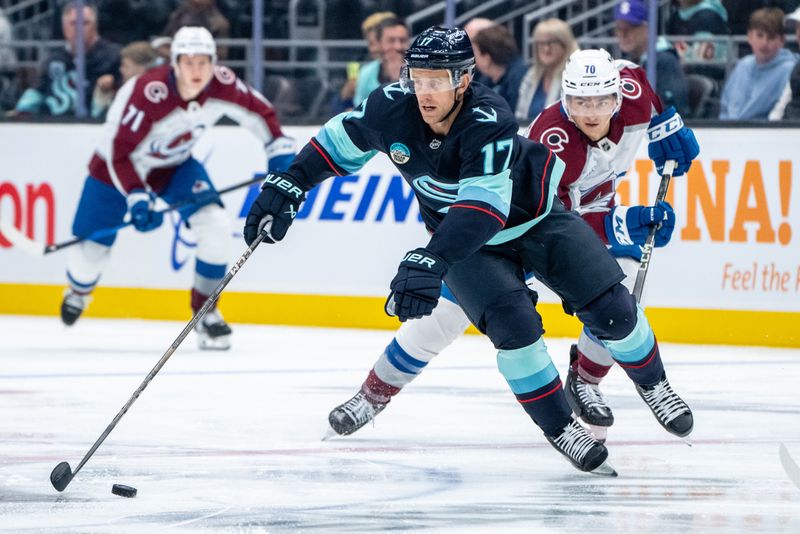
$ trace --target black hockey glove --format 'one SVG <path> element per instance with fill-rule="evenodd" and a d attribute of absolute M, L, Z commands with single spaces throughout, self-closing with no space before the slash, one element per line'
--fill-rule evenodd
<path fill-rule="evenodd" d="M 385 306 L 386 313 L 391 316 L 396 316 L 403 322 L 409 319 L 430 315 L 437 304 L 440 297 L 443 278 L 448 270 L 449 266 L 444 260 L 424 248 L 419 248 L 407 253 L 399 266 L 398 271 L 390 285 L 391 291 Z"/>
<path fill-rule="evenodd" d="M 305 192 L 291 174 L 280 172 L 267 174 L 262 190 L 252 205 L 247 215 L 243 232 L 244 238 L 247 244 L 251 245 L 261 231 L 268 232 L 263 242 L 274 243 L 284 238 L 297 213 L 299 206 L 305 198 Z"/>

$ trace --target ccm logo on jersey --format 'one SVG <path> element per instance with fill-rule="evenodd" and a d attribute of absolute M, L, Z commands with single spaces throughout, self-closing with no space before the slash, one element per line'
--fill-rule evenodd
<path fill-rule="evenodd" d="M 298 199 L 302 198 L 303 192 L 300 188 L 295 185 L 290 181 L 278 175 L 269 173 L 266 177 L 264 184 L 265 185 L 269 184 L 294 196 Z"/>
<path fill-rule="evenodd" d="M 410 252 L 403 258 L 403 262 L 417 263 L 426 267 L 432 270 L 437 262 L 431 258 L 418 253 Z"/>

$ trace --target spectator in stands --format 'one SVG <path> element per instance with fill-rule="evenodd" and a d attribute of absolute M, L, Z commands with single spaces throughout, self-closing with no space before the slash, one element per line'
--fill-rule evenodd
<path fill-rule="evenodd" d="M 523 122 L 529 122 L 536 117 L 546 107 L 560 99 L 561 77 L 566 62 L 570 55 L 579 48 L 569 25 L 560 19 L 550 18 L 539 22 L 535 27 L 532 34 L 532 52 L 533 64 L 528 70 L 521 82 L 515 113 L 517 119 Z"/>
<path fill-rule="evenodd" d="M 615 33 L 623 58 L 645 67 L 647 63 L 648 35 L 648 10 L 647 3 L 643 0 L 622 0 L 616 4 L 614 9 Z M 677 51 L 663 38 L 659 38 L 657 42 L 656 67 L 656 91 L 665 106 L 674 106 L 681 115 L 689 115 L 688 94 L 688 83 L 680 62 Z"/>
<path fill-rule="evenodd" d="M 63 115 L 75 112 L 78 92 L 75 87 L 76 67 L 74 62 L 77 40 L 77 9 L 74 1 L 63 6 L 61 20 L 63 33 L 67 44 L 66 48 L 54 50 L 45 61 L 40 71 L 39 82 L 35 88 L 28 88 L 22 95 L 16 105 L 14 114 L 51 115 Z M 119 46 L 102 38 L 99 33 L 97 21 L 97 11 L 94 5 L 85 2 L 83 10 L 84 29 L 83 33 L 86 56 L 86 109 L 90 111 L 93 89 L 99 78 L 106 74 L 110 74 L 119 81 Z"/>
<path fill-rule="evenodd" d="M 171 14 L 161 35 L 173 36 L 183 26 L 200 26 L 208 29 L 215 39 L 226 38 L 230 37 L 230 23 L 216 5 L 216 0 L 183 0 L 180 6 Z M 227 47 L 217 46 L 217 55 L 219 59 L 227 59 Z"/>
<path fill-rule="evenodd" d="M 798 62 L 792 70 L 789 76 L 789 79 L 778 101 L 771 111 L 768 117 L 771 120 L 779 120 L 783 119 L 792 120 L 800 120 L 800 62 Z M 790 24 L 793 24 L 796 37 L 800 43 L 800 7 L 786 17 Z"/>
<path fill-rule="evenodd" d="M 377 36 L 379 24 L 387 19 L 396 19 L 397 17 L 393 12 L 376 12 L 364 19 L 361 26 L 362 35 L 367 44 L 368 54 L 368 59 L 371 61 L 380 60 L 381 54 L 381 46 Z M 340 91 L 338 96 L 334 98 L 331 104 L 331 110 L 334 115 L 347 110 L 353 109 L 357 82 L 361 66 L 358 62 L 350 62 L 347 66 L 347 78 Z"/>
<path fill-rule="evenodd" d="M 122 84 L 134 77 L 142 74 L 150 68 L 160 63 L 158 53 L 145 41 L 136 41 L 124 47 L 120 53 L 120 70 Z M 116 93 L 115 81 L 113 75 L 107 74 L 99 78 L 95 86 L 92 102 L 91 117 L 102 118 L 110 106 Z"/>
<path fill-rule="evenodd" d="M 685 67 L 685 72 L 704 75 L 721 82 L 726 74 L 724 64 L 728 58 L 726 41 L 717 41 L 706 38 L 712 35 L 726 35 L 730 34 L 727 22 L 728 18 L 727 12 L 720 0 L 678 0 L 678 4 L 671 14 L 667 24 L 667 35 L 693 36 L 698 39 L 691 42 L 682 41 L 674 43 L 684 63 L 693 63 Z"/>
<path fill-rule="evenodd" d="M 737 120 L 767 119 L 770 112 L 779 100 L 793 68 L 797 62 L 797 56 L 784 47 L 784 14 L 779 8 L 762 8 L 752 13 L 748 26 L 747 39 L 754 53 L 741 58 L 736 64 L 724 87 L 721 99 L 720 119 Z"/>
<path fill-rule="evenodd" d="M 162 63 L 166 63 L 171 61 L 171 47 L 172 37 L 168 36 L 156 36 L 149 43 L 151 48 L 155 51 Z"/>
<path fill-rule="evenodd" d="M 526 65 L 519 53 L 516 42 L 512 34 L 505 26 L 496 25 L 480 31 L 476 34 L 475 39 L 472 43 L 476 51 L 475 57 L 476 67 L 490 79 L 490 85 L 500 96 L 504 98 L 512 110 L 516 109 L 521 82 L 527 71 Z"/>
<path fill-rule="evenodd" d="M 494 26 L 496 24 L 491 19 L 479 17 L 475 17 L 466 23 L 463 28 L 470 40 L 471 41 L 474 55 L 477 55 L 478 52 L 474 43 L 476 35 L 484 29 Z M 492 86 L 492 82 L 488 76 L 487 76 L 476 67 L 473 73 L 473 82 L 481 83 L 488 86 Z"/>
<path fill-rule="evenodd" d="M 409 45 L 409 31 L 403 19 L 394 17 L 386 19 L 379 24 L 377 30 L 377 37 L 380 44 L 381 58 L 366 64 L 359 70 L 353 102 L 356 108 L 375 89 L 381 85 L 399 80 L 400 70 L 404 62 L 404 54 Z"/>

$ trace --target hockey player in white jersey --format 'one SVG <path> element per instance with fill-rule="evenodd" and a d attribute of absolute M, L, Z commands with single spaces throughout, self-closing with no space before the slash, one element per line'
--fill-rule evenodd
<path fill-rule="evenodd" d="M 639 146 L 645 137 L 649 136 L 649 153 L 660 173 L 667 159 L 678 161 L 675 176 L 684 175 L 699 151 L 693 132 L 685 126 L 674 108 L 664 109 L 641 68 L 629 62 L 615 61 L 604 49 L 574 52 L 566 66 L 562 81 L 562 100 L 548 108 L 532 123 L 528 133 L 529 138 L 545 144 L 566 163 L 557 194 L 567 207 L 580 213 L 606 243 L 627 276 L 624 285 L 632 289 L 642 252 L 641 248 L 651 227 L 658 225 L 656 247 L 669 243 L 675 219 L 671 206 L 664 202 L 654 206 L 618 206 L 615 201 L 615 183 L 631 166 Z M 439 304 L 430 316 L 404 323 L 376 362 L 356 395 L 330 412 L 329 421 L 332 431 L 340 435 L 352 434 L 379 414 L 400 390 L 418 376 L 429 362 L 463 333 L 470 322 L 445 286 Z M 577 344 L 572 346 L 570 366 L 565 386 L 568 401 L 574 412 L 590 425 L 599 439 L 605 439 L 607 429 L 613 422 L 613 413 L 598 386 L 614 362 L 607 349 L 585 328 Z M 673 391 L 665 377 L 651 388 L 636 388 L 661 425 L 673 434 L 686 437 L 692 430 L 691 410 Z"/>
<path fill-rule="evenodd" d="M 73 222 L 73 234 L 82 237 L 119 225 L 129 216 L 134 227 L 141 232 L 151 231 L 161 226 L 163 215 L 154 210 L 154 202 L 157 196 L 167 203 L 185 205 L 178 212 L 197 240 L 194 280 L 190 302 L 193 313 L 199 310 L 227 271 L 228 249 L 232 231 L 229 219 L 202 164 L 192 157 L 192 149 L 199 137 L 223 116 L 227 116 L 249 129 L 265 147 L 268 170 L 284 170 L 294 156 L 293 142 L 283 135 L 280 124 L 270 103 L 254 89 L 238 79 L 232 71 L 217 64 L 216 45 L 209 31 L 201 27 L 182 27 L 175 35 L 171 45 L 171 64 L 157 67 L 129 81 L 120 89 L 107 115 L 105 134 L 89 164 L 89 171 Z M 67 265 L 68 288 L 61 306 L 61 318 L 66 325 L 73 325 L 84 310 L 108 260 L 116 234 L 86 240 L 74 248 Z M 203 349 L 229 349 L 231 329 L 214 306 L 197 325 L 198 345 Z"/>

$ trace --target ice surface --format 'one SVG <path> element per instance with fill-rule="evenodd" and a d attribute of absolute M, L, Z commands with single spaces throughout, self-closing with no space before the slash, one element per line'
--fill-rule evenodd
<path fill-rule="evenodd" d="M 251 326 L 235 326 L 231 352 L 199 352 L 191 334 L 63 494 L 50 486 L 49 473 L 60 460 L 76 465 L 182 329 L 183 323 L 83 319 L 70 330 L 53 318 L 0 317 L 0 325 L 0 530 L 8 532 L 363 532 L 400 531 L 449 532 L 800 532 L 800 493 L 781 466 L 778 453 L 781 442 L 800 463 L 800 350 L 662 344 L 662 351 L 672 385 L 695 410 L 695 428 L 691 448 L 659 426 L 620 369 L 613 369 L 603 385 L 617 416 L 606 443 L 620 478 L 610 479 L 579 473 L 551 448 L 514 399 L 494 365 L 494 352 L 486 339 L 467 335 L 444 353 L 369 426 L 353 436 L 322 442 L 328 411 L 354 394 L 377 355 L 391 339 L 392 332 Z M 548 339 L 551 354 L 564 377 L 570 339 Z M 130 500 L 110 494 L 114 482 L 137 487 L 139 496 Z"/>

